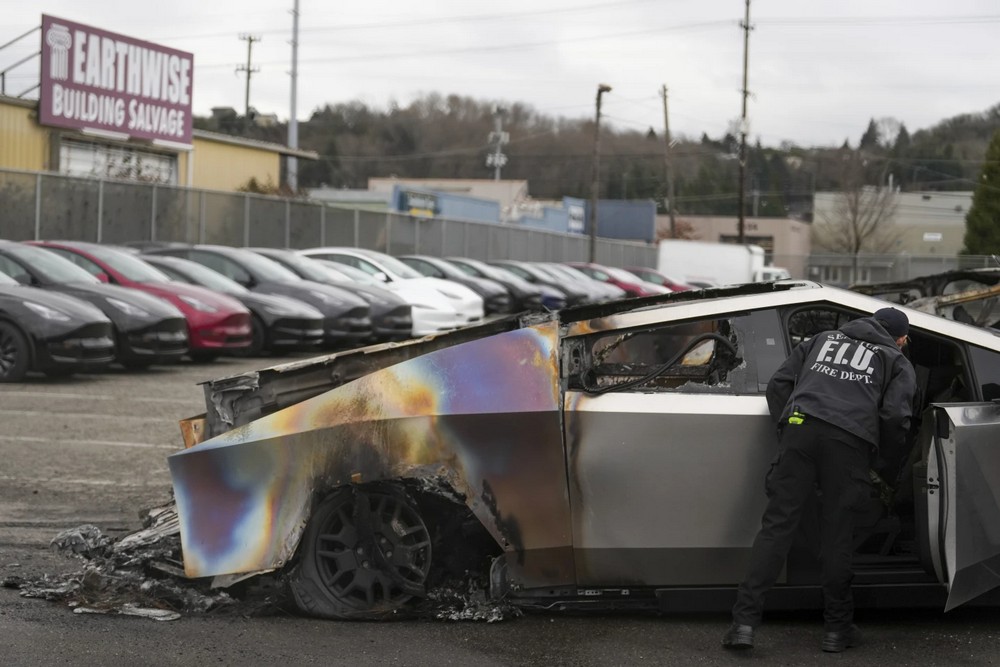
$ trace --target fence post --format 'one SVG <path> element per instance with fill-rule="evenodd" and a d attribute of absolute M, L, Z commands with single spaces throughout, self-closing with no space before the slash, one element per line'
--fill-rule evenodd
<path fill-rule="evenodd" d="M 320 246 L 326 246 L 326 234 L 325 230 L 326 224 L 326 205 L 321 203 L 320 206 Z"/>
<path fill-rule="evenodd" d="M 244 247 L 250 247 L 250 197 L 248 193 L 244 195 L 244 218 L 243 243 Z"/>
<path fill-rule="evenodd" d="M 285 226 L 284 247 L 289 249 L 290 245 L 290 200 L 286 199 L 285 202 Z"/>
<path fill-rule="evenodd" d="M 360 209 L 354 209 L 353 229 L 354 235 L 354 247 L 356 248 L 360 247 L 359 244 L 359 239 Z"/>
<path fill-rule="evenodd" d="M 34 240 L 40 240 L 41 208 L 41 196 L 42 174 L 38 173 L 36 176 L 35 199 L 35 210 L 34 233 Z"/>
<path fill-rule="evenodd" d="M 205 217 L 205 191 L 199 191 L 199 243 L 204 245 L 205 241 L 206 222 Z"/>
<path fill-rule="evenodd" d="M 391 254 L 391 235 L 393 216 L 388 212 L 385 213 L 385 248 L 382 250 L 387 254 Z"/>
<path fill-rule="evenodd" d="M 420 232 L 421 226 L 419 220 L 414 220 L 415 229 L 414 230 L 414 254 L 420 254 Z"/>
<path fill-rule="evenodd" d="M 102 243 L 102 229 L 103 207 L 103 187 L 104 181 L 99 179 L 98 184 L 98 199 L 96 243 Z"/>
<path fill-rule="evenodd" d="M 447 256 L 447 248 L 446 244 L 447 234 L 447 220 L 442 218 L 441 225 L 441 245 L 439 253 L 441 257 Z"/>
<path fill-rule="evenodd" d="M 157 200 L 157 187 L 155 183 L 152 185 L 151 204 L 150 241 L 156 241 L 156 222 Z"/>

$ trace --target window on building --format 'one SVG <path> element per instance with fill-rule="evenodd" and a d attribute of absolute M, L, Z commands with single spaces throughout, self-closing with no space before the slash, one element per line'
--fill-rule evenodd
<path fill-rule="evenodd" d="M 177 184 L 177 156 L 138 148 L 63 139 L 60 144 L 59 164 L 61 173 L 76 176 L 136 181 L 147 183 Z"/>

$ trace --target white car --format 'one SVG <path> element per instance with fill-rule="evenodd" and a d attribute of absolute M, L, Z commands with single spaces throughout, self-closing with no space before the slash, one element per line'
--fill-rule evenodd
<path fill-rule="evenodd" d="M 372 275 L 353 266 L 330 260 L 314 257 L 313 259 L 319 264 L 336 280 L 347 280 L 369 287 L 375 287 L 391 291 L 411 306 L 413 336 L 418 337 L 450 330 L 457 328 L 458 314 L 450 304 L 447 298 L 435 289 L 408 281 L 398 281 L 391 284 L 383 282 Z"/>
<path fill-rule="evenodd" d="M 445 297 L 457 314 L 456 321 L 445 329 L 438 328 L 428 333 L 464 326 L 481 321 L 484 316 L 484 303 L 482 298 L 470 289 L 462 285 L 446 280 L 425 276 L 391 256 L 375 251 L 365 249 L 345 247 L 323 247 L 303 250 L 298 250 L 300 254 L 317 259 L 326 259 L 360 269 L 382 282 L 383 285 L 394 291 L 418 285 L 424 288 L 431 288 Z M 414 316 L 416 329 L 416 312 Z"/>

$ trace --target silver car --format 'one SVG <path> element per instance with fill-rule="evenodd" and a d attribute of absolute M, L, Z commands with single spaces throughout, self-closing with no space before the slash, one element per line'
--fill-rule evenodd
<path fill-rule="evenodd" d="M 300 611 L 327 618 L 386 618 L 434 592 L 452 571 L 481 571 L 492 595 L 523 607 L 705 609 L 731 606 L 765 502 L 763 479 L 777 449 L 764 394 L 767 381 L 795 344 L 886 305 L 878 299 L 809 282 L 788 281 L 655 296 L 497 321 L 414 342 L 358 350 L 214 381 L 205 387 L 207 413 L 186 426 L 188 448 L 169 459 L 180 520 L 185 571 L 189 577 L 215 576 L 219 585 L 257 573 L 280 570 Z M 858 606 L 997 604 L 1000 545 L 1000 338 L 986 330 L 908 310 L 911 324 L 908 350 L 920 386 L 909 448 L 874 464 L 869 507 L 856 519 L 855 596 Z M 768 596 L 769 608 L 822 606 L 815 520 L 807 513 L 779 584 Z"/>

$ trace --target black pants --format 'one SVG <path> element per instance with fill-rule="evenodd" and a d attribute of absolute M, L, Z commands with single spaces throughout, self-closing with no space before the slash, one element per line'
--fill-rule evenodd
<path fill-rule="evenodd" d="M 824 618 L 826 631 L 844 631 L 853 620 L 853 601 L 851 590 L 853 575 L 851 568 L 854 512 L 863 508 L 869 493 L 868 473 L 870 445 L 862 439 L 821 420 L 807 417 L 802 425 L 786 424 L 780 441 L 779 452 L 766 481 L 769 502 L 763 516 L 761 529 L 754 540 L 748 573 L 739 588 L 733 612 L 734 623 L 759 626 L 765 596 L 780 574 L 807 501 L 818 485 L 822 493 L 821 537 L 822 580 L 825 608 Z"/>

